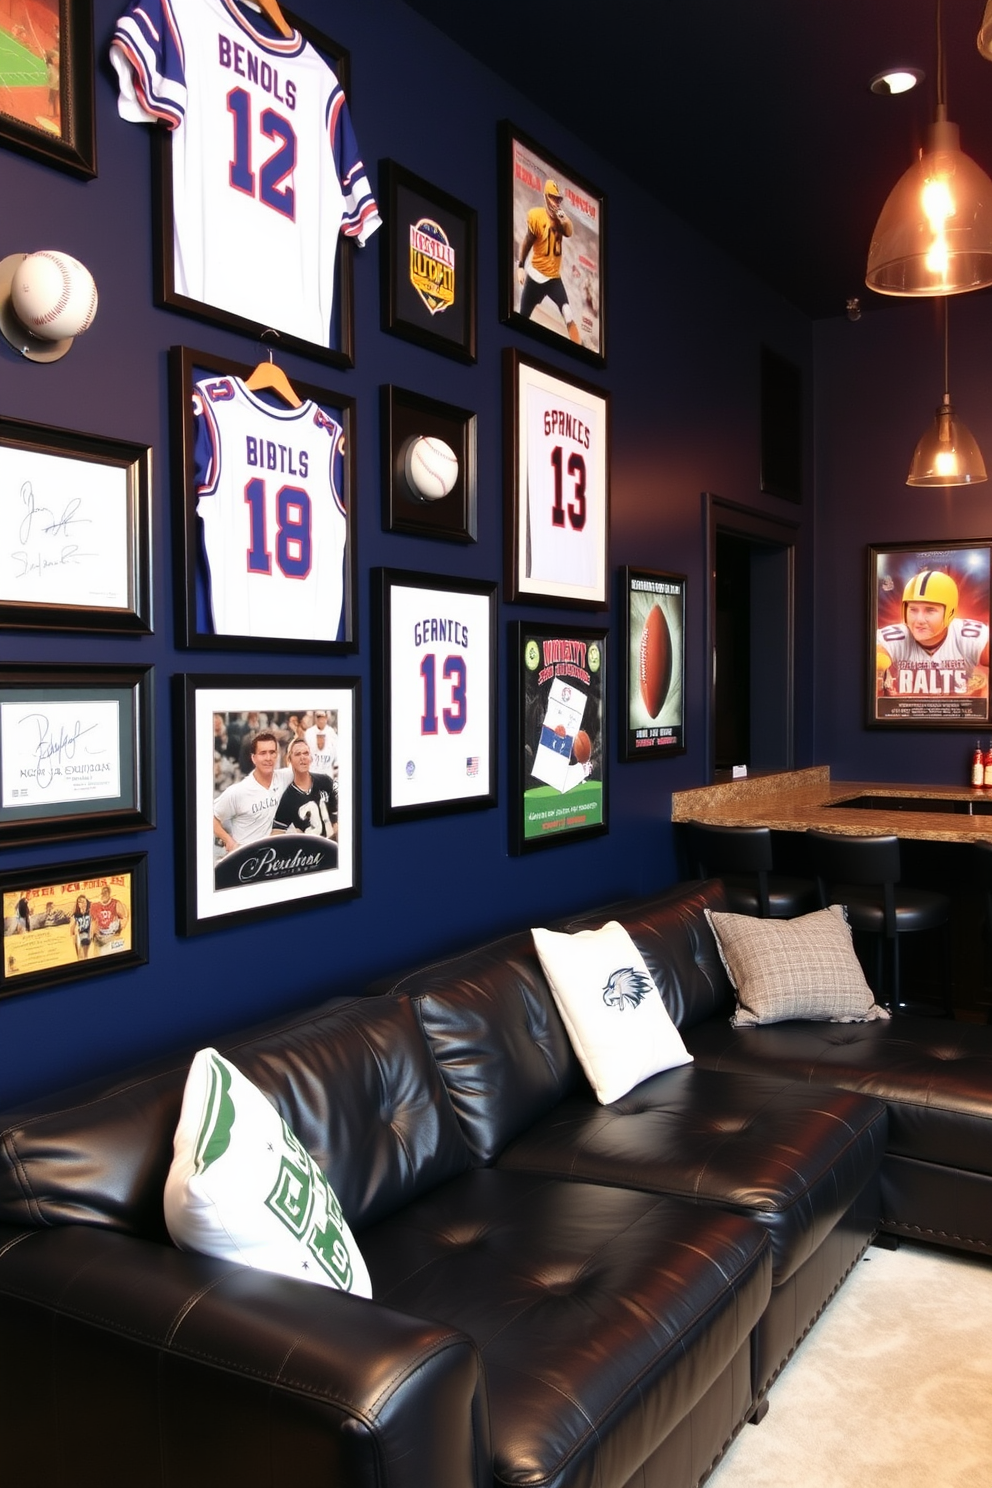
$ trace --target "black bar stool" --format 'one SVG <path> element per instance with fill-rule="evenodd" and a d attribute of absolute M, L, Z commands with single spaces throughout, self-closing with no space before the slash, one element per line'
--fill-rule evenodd
<path fill-rule="evenodd" d="M 811 880 L 773 873 L 772 833 L 767 827 L 724 827 L 690 821 L 687 825 L 687 841 L 689 857 L 699 877 L 718 877 L 723 881 L 729 909 L 733 912 L 768 918 L 792 918 L 819 908 L 817 885 Z"/>
<path fill-rule="evenodd" d="M 821 906 L 836 902 L 845 905 L 851 930 L 865 932 L 875 937 L 876 951 L 873 991 L 893 1011 L 907 1006 L 901 1002 L 899 939 L 903 933 L 943 929 L 941 1016 L 954 1017 L 950 980 L 950 898 L 942 893 L 902 886 L 900 845 L 898 836 L 852 836 L 812 829 L 807 834 L 819 887 Z M 884 976 L 884 948 L 889 948 L 890 976 Z M 915 1003 L 912 1011 L 924 1011 Z"/>

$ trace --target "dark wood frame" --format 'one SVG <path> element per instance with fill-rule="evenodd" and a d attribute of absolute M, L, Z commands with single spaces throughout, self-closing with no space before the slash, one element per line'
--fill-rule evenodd
<path fill-rule="evenodd" d="M 53 986 L 90 979 L 145 964 L 148 960 L 148 911 L 147 854 L 59 863 L 39 868 L 0 871 L 0 903 L 4 893 L 58 884 L 67 892 L 92 880 L 130 876 L 129 928 L 131 944 L 128 950 L 101 955 L 89 955 L 86 959 L 12 976 L 8 975 L 9 962 L 21 937 L 4 935 L 2 964 L 0 968 L 0 1000 Z M 40 932 L 36 929 L 31 934 L 36 937 Z"/>
<path fill-rule="evenodd" d="M 0 447 L 25 450 L 123 469 L 127 477 L 127 531 L 129 604 L 127 608 L 85 605 L 17 601 L 0 597 L 0 624 L 21 629 L 146 634 L 151 633 L 151 573 L 150 536 L 151 493 L 151 448 L 143 445 L 0 417 Z M 57 559 L 71 535 L 65 523 L 70 505 L 67 495 L 62 516 L 50 541 L 59 551 L 48 555 Z"/>
<path fill-rule="evenodd" d="M 256 676 L 204 674 L 187 674 L 174 677 L 177 729 L 175 785 L 176 799 L 186 804 L 176 812 L 177 860 L 185 865 L 185 872 L 177 877 L 177 928 L 179 935 L 193 935 L 354 898 L 360 896 L 361 788 L 360 782 L 361 684 L 357 677 L 323 676 Z M 339 823 L 343 814 L 350 827 L 350 862 L 339 886 L 302 890 L 324 877 L 322 872 L 273 879 L 273 883 L 247 883 L 246 888 L 259 891 L 270 888 L 271 895 L 243 893 L 238 886 L 223 888 L 205 886 L 206 907 L 212 907 L 212 898 L 222 899 L 217 913 L 203 913 L 199 885 L 208 860 L 213 869 L 212 809 L 215 799 L 212 770 L 202 769 L 205 761 L 212 765 L 212 720 L 214 711 L 283 711 L 330 701 L 334 693 L 350 696 L 350 741 L 346 741 L 349 781 L 339 772 Z M 280 841 L 295 845 L 307 842 L 305 836 L 287 833 Z M 243 704 L 222 708 L 216 705 L 221 698 L 244 699 Z M 225 911 L 222 894 L 238 894 L 240 899 Z M 210 738 L 197 731 L 205 716 L 210 726 Z M 340 702 L 337 736 L 341 739 Z"/>
<path fill-rule="evenodd" d="M 508 120 L 502 120 L 498 132 L 500 320 L 558 350 L 574 356 L 595 367 L 606 366 L 606 197 L 601 191 Z M 596 347 L 574 343 L 565 330 L 552 329 L 530 318 L 524 318 L 515 307 L 518 297 L 517 254 L 520 244 L 520 221 L 515 226 L 514 183 L 518 176 L 514 155 L 515 145 L 536 158 L 535 163 L 540 165 L 539 175 L 557 177 L 568 202 L 570 187 L 573 195 L 573 213 L 578 200 L 594 204 L 598 222 L 596 238 L 598 260 L 596 270 L 597 312 L 599 330 Z M 533 190 L 532 207 L 544 203 L 542 180 Z M 568 297 L 581 334 L 581 309 Z"/>
<path fill-rule="evenodd" d="M 629 567 L 620 570 L 619 600 L 623 622 L 625 688 L 621 701 L 620 728 L 620 759 L 629 762 L 672 757 L 686 752 L 685 729 L 686 574 Z M 657 604 L 670 640 L 669 677 L 659 712 L 651 717 L 643 697 L 641 670 L 641 649 L 643 629 L 650 611 Z M 679 701 L 677 721 L 658 723 L 676 681 Z"/>
<path fill-rule="evenodd" d="M 543 621 L 516 621 L 510 626 L 511 686 L 511 772 L 509 826 L 510 853 L 521 854 L 604 835 L 609 831 L 609 801 L 608 768 L 609 755 L 607 629 L 594 626 L 560 625 Z M 567 687 L 578 681 L 579 686 L 598 691 L 597 737 L 591 737 L 593 766 L 601 771 L 600 820 L 588 824 L 571 822 L 568 818 L 580 808 L 577 801 L 557 812 L 565 824 L 528 837 L 525 822 L 527 791 L 536 789 L 553 790 L 550 785 L 531 787 L 531 768 L 545 708 L 540 692 L 542 673 L 557 666 L 568 669 L 559 674 Z M 549 662 L 545 644 L 556 641 L 586 643 L 585 665 L 564 658 Z M 593 666 L 592 646 L 598 647 L 597 665 Z M 566 801 L 572 790 L 558 794 L 557 800 Z M 582 725 L 589 721 L 583 709 Z M 581 781 L 573 789 L 582 790 Z"/>
<path fill-rule="evenodd" d="M 152 668 L 97 665 L 80 667 L 27 663 L 10 663 L 0 666 L 0 704 L 15 701 L 13 694 L 37 694 L 39 708 L 57 693 L 69 694 L 57 700 L 68 704 L 87 693 L 90 701 L 99 702 L 110 692 L 120 700 L 130 698 L 130 717 L 121 717 L 118 740 L 122 786 L 116 805 L 106 799 L 78 804 L 80 809 L 70 809 L 70 803 L 52 803 L 55 808 L 46 814 L 21 814 L 18 807 L 0 805 L 0 847 L 144 830 L 154 825 Z M 33 724 L 43 732 L 34 751 L 39 762 L 72 757 L 72 740 L 55 743 L 45 738 L 48 724 Z M 3 729 L 0 721 L 0 761 L 4 752 Z"/>
<path fill-rule="evenodd" d="M 610 394 L 593 384 L 562 374 L 559 370 L 510 348 L 504 349 L 504 370 L 505 592 L 506 601 L 595 610 L 606 610 L 609 600 L 610 450 L 611 445 Z M 523 420 L 522 382 L 529 374 L 552 381 L 565 397 L 590 402 L 602 422 L 602 509 L 591 514 L 600 523 L 601 559 L 597 585 L 582 592 L 580 586 L 529 580 L 521 572 L 528 544 L 526 468 L 527 432 Z"/>
<path fill-rule="evenodd" d="M 386 385 L 381 390 L 382 523 L 386 531 L 467 543 L 477 541 L 477 416 L 472 412 L 418 393 Z M 411 488 L 405 473 L 405 453 L 410 440 L 422 435 L 440 437 L 453 449 L 459 460 L 459 476 L 449 495 L 426 502 Z"/>
<path fill-rule="evenodd" d="M 94 178 L 97 173 L 94 90 L 94 62 L 92 0 L 59 0 L 60 54 L 60 111 L 61 133 L 56 136 L 39 127 L 33 127 L 0 110 L 0 142 L 18 152 L 85 179 Z"/>
<path fill-rule="evenodd" d="M 174 471 L 182 473 L 175 486 L 182 494 L 174 499 L 176 545 L 184 560 L 176 569 L 177 643 L 188 648 L 233 651 L 285 651 L 300 654 L 344 654 L 358 649 L 356 520 L 354 511 L 355 431 L 355 399 L 293 379 L 293 387 L 302 401 L 310 399 L 337 416 L 344 432 L 343 499 L 347 523 L 347 548 L 344 566 L 344 591 L 345 639 L 338 641 L 292 637 L 265 637 L 219 634 L 200 628 L 202 618 L 208 614 L 205 586 L 205 567 L 196 509 L 192 392 L 197 368 L 211 375 L 249 378 L 253 367 L 179 345 L 170 350 L 170 370 Z"/>
<path fill-rule="evenodd" d="M 379 161 L 378 188 L 383 206 L 383 226 L 380 232 L 381 329 L 428 349 L 470 364 L 477 360 L 477 211 L 392 160 Z M 403 195 L 420 199 L 424 206 L 419 216 L 431 218 L 446 236 L 454 252 L 454 302 L 432 313 L 411 278 L 409 234 L 415 224 L 408 220 L 409 213 L 401 210 L 400 200 Z M 444 317 L 457 307 L 459 294 L 464 298 L 464 322 L 461 335 L 448 335 L 440 328 L 448 325 Z"/>
<path fill-rule="evenodd" d="M 494 581 L 457 578 L 419 572 L 385 568 L 372 571 L 373 636 L 379 683 L 374 700 L 373 732 L 374 744 L 374 820 L 378 826 L 443 814 L 487 809 L 497 805 L 497 708 L 498 686 L 497 623 L 497 586 Z M 395 805 L 390 795 L 394 747 L 393 726 L 393 616 L 392 593 L 397 587 L 425 591 L 424 615 L 430 614 L 429 595 L 440 596 L 441 603 L 437 612 L 443 614 L 443 597 L 455 594 L 482 598 L 486 603 L 489 631 L 487 649 L 489 678 L 486 703 L 488 760 L 478 764 L 478 779 L 486 784 L 483 792 L 466 795 L 453 794 L 412 805 Z M 469 704 L 475 717 L 481 704 L 473 693 Z"/>

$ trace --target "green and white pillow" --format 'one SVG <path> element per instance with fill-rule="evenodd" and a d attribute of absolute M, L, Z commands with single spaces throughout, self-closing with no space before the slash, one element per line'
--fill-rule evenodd
<path fill-rule="evenodd" d="M 165 1216 L 170 1235 L 178 1248 L 227 1259 L 252 1267 L 371 1297 L 371 1279 L 331 1186 L 283 1119 L 258 1088 L 213 1048 L 198 1051 L 190 1067 L 164 1198 Z"/>

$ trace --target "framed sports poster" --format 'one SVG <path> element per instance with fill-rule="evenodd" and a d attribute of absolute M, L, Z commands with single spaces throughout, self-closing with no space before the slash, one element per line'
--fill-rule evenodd
<path fill-rule="evenodd" d="M 497 688 L 496 583 L 389 569 L 373 570 L 374 641 L 381 660 L 373 734 L 377 745 L 374 785 L 374 820 L 380 825 L 441 814 L 496 806 L 496 704 Z"/>
<path fill-rule="evenodd" d="M 143 633 L 151 632 L 150 524 L 151 450 L 143 446 L 0 417 L 0 518 L 4 531 L 13 537 L 0 554 L 0 625 L 29 629 Z"/>
<path fill-rule="evenodd" d="M 412 391 L 385 385 L 381 399 L 383 530 L 459 542 L 475 542 L 477 537 L 477 419 L 475 413 Z"/>
<path fill-rule="evenodd" d="M 972 542 L 953 542 L 936 544 L 894 544 L 868 548 L 868 586 L 869 600 L 867 664 L 868 686 L 867 719 L 868 727 L 981 729 L 989 724 L 990 544 Z"/>
<path fill-rule="evenodd" d="M 363 244 L 379 225 L 378 209 L 363 166 L 348 109 L 348 55 L 342 47 L 284 11 L 291 33 L 284 37 L 258 9 L 243 5 L 206 6 L 195 0 L 132 0 L 118 21 L 110 48 L 119 86 L 119 111 L 129 122 L 153 125 L 156 216 L 154 282 L 155 302 L 256 338 L 268 330 L 278 332 L 281 346 L 339 366 L 353 365 L 351 243 Z"/>
<path fill-rule="evenodd" d="M 147 858 L 141 855 L 63 863 L 40 868 L 7 870 L 0 874 L 0 894 L 3 910 L 3 955 L 0 973 L 0 999 L 60 984 L 104 975 L 148 962 Z"/>
<path fill-rule="evenodd" d="M 154 825 L 154 798 L 152 774 L 152 667 L 66 666 L 13 663 L 0 666 L 0 847 L 146 829 Z"/>
<path fill-rule="evenodd" d="M 182 500 L 175 507 L 178 546 L 184 557 L 177 600 L 181 644 L 194 648 L 328 654 L 357 650 L 355 525 L 353 515 L 354 399 L 297 381 L 289 388 L 294 403 L 256 383 L 257 368 L 178 346 L 171 351 L 175 469 L 183 471 Z"/>
<path fill-rule="evenodd" d="M 606 365 L 605 281 L 605 198 L 600 191 L 507 120 L 499 126 L 500 238 L 500 317 L 505 323 L 598 367 Z"/>
<path fill-rule="evenodd" d="M 429 349 L 468 363 L 476 362 L 477 278 L 477 214 L 473 209 L 389 159 L 379 163 L 379 191 L 385 210 L 380 252 L 382 329 Z"/>
<path fill-rule="evenodd" d="M 509 841 L 511 852 L 520 854 L 566 841 L 584 840 L 608 832 L 606 673 L 606 630 L 520 621 L 511 626 L 514 711 Z"/>
<path fill-rule="evenodd" d="M 182 746 L 177 749 L 178 785 L 185 800 L 185 875 L 178 888 L 178 933 L 190 935 L 359 895 L 359 681 L 355 678 L 273 676 L 251 677 L 188 675 L 176 679 Z"/>
<path fill-rule="evenodd" d="M 0 10 L 0 143 L 82 178 L 92 178 L 97 174 L 94 97 L 93 22 L 91 0 L 7 0 Z"/>
<path fill-rule="evenodd" d="M 526 601 L 604 610 L 608 605 L 609 457 L 609 395 L 591 384 L 564 377 L 554 369 L 508 348 L 504 354 L 504 419 L 506 499 L 506 598 L 510 601 Z"/>
<path fill-rule="evenodd" d="M 627 567 L 621 570 L 621 606 L 625 619 L 625 664 L 626 676 L 621 721 L 621 758 L 628 762 L 677 755 L 685 753 L 685 617 L 686 575 Z"/>

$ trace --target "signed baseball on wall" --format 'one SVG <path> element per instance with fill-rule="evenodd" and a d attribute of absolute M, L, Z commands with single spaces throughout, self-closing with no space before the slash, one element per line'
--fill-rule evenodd
<path fill-rule="evenodd" d="M 44 340 L 56 341 L 79 335 L 89 327 L 96 313 L 98 297 L 94 280 L 88 269 L 71 255 L 55 250 L 42 250 L 26 256 L 14 273 L 11 283 L 11 301 L 15 314 L 28 331 Z"/>
<path fill-rule="evenodd" d="M 409 442 L 405 455 L 405 472 L 408 483 L 413 492 L 422 499 L 428 501 L 438 500 L 452 492 L 458 478 L 459 466 L 457 455 L 445 441 L 433 436 L 419 436 Z"/>

